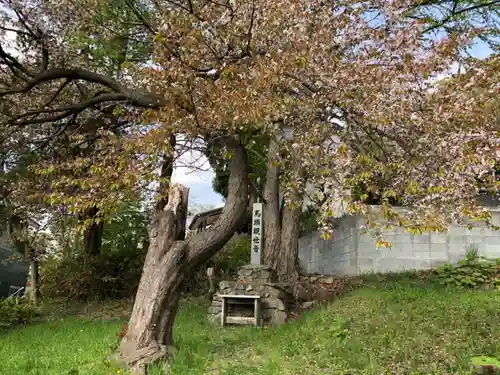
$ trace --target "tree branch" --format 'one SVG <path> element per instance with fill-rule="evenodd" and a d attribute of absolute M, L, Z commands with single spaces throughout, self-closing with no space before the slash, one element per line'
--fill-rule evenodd
<path fill-rule="evenodd" d="M 8 53 L 3 49 L 1 45 L 0 46 L 0 58 L 4 60 L 7 65 L 14 75 L 15 75 L 19 78 L 25 80 L 25 77 L 20 76 L 16 74 L 15 69 L 16 69 L 24 74 L 29 77 L 33 77 L 34 75 L 27 69 L 14 57 Z"/>
<path fill-rule="evenodd" d="M 44 107 L 46 107 L 50 105 L 64 89 L 71 81 L 71 79 L 68 79 L 64 81 L 58 89 L 44 105 Z"/>
<path fill-rule="evenodd" d="M 123 87 L 113 79 L 99 74 L 80 69 L 51 68 L 36 76 L 25 85 L 19 88 L 0 92 L 0 97 L 20 93 L 26 93 L 43 83 L 64 79 L 69 81 L 74 80 L 82 80 L 87 82 L 100 84 L 114 91 L 114 93 L 108 93 L 100 95 L 78 104 L 71 106 L 52 110 L 44 109 L 28 112 L 27 115 L 32 114 L 61 111 L 69 111 L 69 114 L 81 111 L 93 105 L 108 101 L 126 101 L 135 106 L 146 108 L 159 108 L 164 104 L 162 99 L 145 94 L 140 94 Z M 42 122 L 50 121 L 49 119 Z"/>
<path fill-rule="evenodd" d="M 23 87 L 18 89 L 13 89 L 8 91 L 0 92 L 0 97 L 11 94 L 20 93 L 26 93 L 38 85 L 43 83 L 60 79 L 83 80 L 89 82 L 101 84 L 117 92 L 123 91 L 122 87 L 114 80 L 102 75 L 79 69 L 51 68 L 37 75 Z"/>
<path fill-rule="evenodd" d="M 457 2 L 455 2 L 450 14 L 449 14 L 441 20 L 435 24 L 423 30 L 423 33 L 427 33 L 443 26 L 450 21 L 451 21 L 456 17 L 464 13 L 479 9 L 485 7 L 496 5 L 500 5 L 500 0 L 494 0 L 492 1 L 486 2 L 473 5 L 469 7 L 461 9 L 457 11 L 456 9 L 457 5 Z"/>
<path fill-rule="evenodd" d="M 44 108 L 37 110 L 28 111 L 9 122 L 10 124 L 21 125 L 28 125 L 51 122 L 59 121 L 71 115 L 76 115 L 90 107 L 108 101 L 127 101 L 127 96 L 120 93 L 107 93 L 73 105 L 51 109 Z M 61 113 L 46 117 L 22 120 L 24 117 L 31 116 L 35 116 L 46 113 L 56 113 L 61 111 Z"/>
<path fill-rule="evenodd" d="M 188 263 L 195 266 L 212 257 L 227 241 L 241 225 L 246 215 L 248 204 L 248 164 L 246 150 L 239 140 L 231 137 L 227 137 L 223 139 L 226 146 L 231 152 L 232 156 L 229 167 L 230 173 L 228 187 L 228 198 L 222 214 L 213 226 L 205 231 L 195 235 L 188 240 Z"/>

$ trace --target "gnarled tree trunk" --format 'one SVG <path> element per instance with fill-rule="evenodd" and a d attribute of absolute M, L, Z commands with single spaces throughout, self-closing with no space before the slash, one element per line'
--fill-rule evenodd
<path fill-rule="evenodd" d="M 172 345 L 172 327 L 180 294 L 180 288 L 187 263 L 187 251 L 186 244 L 182 240 L 185 230 L 185 225 L 187 214 L 188 188 L 175 184 L 171 189 L 170 199 L 163 211 L 158 211 L 151 227 L 149 249 L 146 258 L 127 333 L 120 344 L 120 353 L 130 367 L 137 372 L 144 371 L 143 366 L 156 359 L 162 357 L 167 353 L 168 347 Z"/>
<path fill-rule="evenodd" d="M 281 212 L 280 207 L 279 193 L 280 185 L 280 168 L 277 162 L 276 158 L 279 153 L 279 146 L 277 141 L 271 140 L 268 152 L 268 159 L 266 183 L 264 190 L 264 199 L 265 203 L 264 210 L 264 263 L 273 268 L 276 272 L 279 279 L 284 281 L 296 279 L 299 273 L 298 260 L 298 244 L 300 224 L 300 215 L 302 207 L 302 201 L 303 197 L 299 189 L 293 189 L 289 198 L 290 202 L 286 204 Z M 298 179 L 303 178 L 304 172 L 299 160 L 294 158 L 292 162 L 293 169 L 292 175 Z"/>
<path fill-rule="evenodd" d="M 280 243 L 279 253 L 275 261 L 275 268 L 278 275 L 281 280 L 296 280 L 299 274 L 298 255 L 300 220 L 300 216 L 302 208 L 302 195 L 299 190 L 294 188 L 291 193 L 290 198 L 290 204 L 285 204 L 283 212 L 281 227 L 282 227 Z M 296 166 L 293 172 L 298 172 L 301 176 L 301 170 L 300 166 Z"/>
<path fill-rule="evenodd" d="M 279 195 L 280 179 L 279 181 L 280 171 L 280 167 L 277 158 L 279 154 L 279 146 L 277 141 L 273 138 L 271 138 L 268 149 L 267 172 L 263 195 L 264 201 L 263 213 L 264 223 L 264 263 L 276 270 L 280 251 L 281 231 L 281 219 Z"/>
<path fill-rule="evenodd" d="M 226 205 L 218 221 L 207 230 L 193 236 L 188 239 L 184 239 L 187 210 L 187 189 L 180 186 L 173 186 L 170 190 L 168 203 L 161 211 L 157 211 L 150 230 L 150 244 L 127 333 L 123 338 L 118 349 L 118 357 L 136 374 L 145 374 L 147 365 L 165 356 L 173 344 L 173 326 L 179 302 L 183 282 L 190 272 L 203 262 L 209 259 L 224 246 L 244 220 L 248 202 L 248 174 L 246 153 L 244 147 L 234 138 L 226 137 L 225 144 L 233 152 L 230 164 L 229 192 Z"/>

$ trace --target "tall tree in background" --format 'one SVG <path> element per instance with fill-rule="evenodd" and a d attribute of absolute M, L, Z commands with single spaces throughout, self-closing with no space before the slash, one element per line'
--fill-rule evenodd
<path fill-rule="evenodd" d="M 250 191 L 254 201 L 257 196 L 261 197 L 266 174 L 266 153 L 268 142 L 267 136 L 260 134 L 252 134 L 250 131 L 245 138 L 245 145 L 247 150 L 249 162 L 249 167 Z M 204 152 L 215 174 L 213 181 L 213 190 L 226 198 L 228 193 L 227 188 L 228 187 L 229 171 L 228 166 L 229 160 L 222 149 L 212 142 L 207 142 Z"/>
<path fill-rule="evenodd" d="M 262 193 L 266 175 L 266 161 L 265 156 L 267 144 L 267 137 L 257 132 L 248 131 L 243 137 L 243 143 L 247 151 L 249 172 L 249 203 L 244 224 L 238 231 L 250 232 L 251 228 L 252 206 L 260 199 L 262 199 Z M 230 160 L 224 148 L 214 141 L 207 141 L 204 149 L 204 153 L 208 160 L 215 174 L 212 183 L 214 191 L 220 194 L 226 199 L 228 195 L 229 165 Z"/>
<path fill-rule="evenodd" d="M 282 175 L 287 194 L 300 193 L 301 173 L 343 200 L 349 212 L 369 214 L 367 205 L 350 195 L 352 187 L 384 177 L 389 183 L 376 191 L 381 197 L 404 196 L 410 210 L 397 217 L 388 201 L 382 202 L 382 213 L 390 221 L 407 228 L 440 229 L 453 216 L 489 219 L 486 211 L 474 203 L 478 176 L 491 172 L 497 143 L 498 109 L 494 101 L 498 94 L 498 55 L 482 61 L 462 58 L 461 52 L 478 33 L 471 29 L 436 40 L 422 40 L 425 23 L 407 17 L 412 1 L 371 0 L 364 2 L 349 0 L 334 2 L 295 0 L 282 1 L 270 0 L 215 2 L 207 0 L 123 2 L 127 16 L 117 14 L 111 27 L 103 16 L 110 3 L 97 0 L 30 1 L 0 0 L 10 11 L 3 13 L 1 30 L 14 34 L 10 42 L 3 37 L 0 52 L 0 130 L 9 145 L 31 144 L 41 135 L 50 139 L 52 148 L 58 147 L 60 134 L 70 133 L 68 137 L 78 145 L 82 138 L 67 129 L 72 123 L 83 123 L 107 110 L 128 120 L 128 131 L 116 134 L 107 120 L 99 125 L 93 153 L 74 155 L 63 161 L 43 157 L 36 165 L 36 175 L 51 182 L 48 188 L 26 195 L 22 178 L 11 184 L 12 194 L 37 202 L 65 205 L 75 213 L 96 205 L 103 217 L 114 211 L 120 201 L 155 181 L 161 188 L 159 199 L 166 197 L 167 186 L 171 193 L 167 204 L 158 206 L 151 226 L 150 243 L 128 331 L 119 348 L 119 355 L 136 372 L 145 371 L 143 366 L 163 356 L 172 344 L 172 331 L 183 280 L 197 266 L 215 254 L 233 234 L 247 214 L 249 177 L 245 135 L 251 128 L 274 140 L 279 140 L 282 126 L 292 126 L 294 137 L 281 163 L 301 163 L 296 173 Z M 228 198 L 221 218 L 208 230 L 184 240 L 187 193 L 185 188 L 168 186 L 170 163 L 180 135 L 187 140 L 203 139 L 216 144 L 230 160 Z M 151 55 L 146 63 L 131 60 L 118 76 L 107 68 L 107 59 L 91 59 L 74 42 L 75 31 L 98 41 L 108 37 L 130 35 L 130 25 L 141 30 Z M 436 90 L 430 77 L 444 73 L 458 60 L 467 70 L 453 83 Z M 329 196 L 322 208 L 326 233 L 334 202 Z M 23 51 L 23 56 L 15 56 L 11 50 Z"/>

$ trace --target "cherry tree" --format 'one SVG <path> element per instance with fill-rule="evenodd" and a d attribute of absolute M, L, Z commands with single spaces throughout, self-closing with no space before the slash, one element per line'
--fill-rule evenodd
<path fill-rule="evenodd" d="M 33 164 L 41 189 L 27 193 L 22 177 L 9 184 L 12 197 L 66 206 L 77 212 L 96 206 L 103 215 L 112 211 L 120 200 L 159 178 L 158 206 L 151 227 L 149 247 L 128 330 L 117 353 L 134 372 L 144 372 L 147 364 L 164 357 L 173 342 L 173 326 L 183 281 L 194 268 L 215 254 L 243 222 L 248 205 L 249 187 L 246 133 L 255 132 L 271 138 L 270 154 L 278 155 L 281 148 L 288 150 L 277 162 L 294 167 L 284 175 L 291 222 L 295 222 L 296 206 L 304 187 L 304 175 L 333 192 L 324 202 L 324 230 L 327 235 L 335 196 L 342 200 L 348 212 L 369 215 L 369 208 L 352 194 L 352 188 L 361 182 L 382 197 L 382 213 L 388 220 L 411 230 L 442 229 L 451 217 L 488 219 L 488 212 L 474 202 L 480 176 L 484 186 L 495 187 L 487 177 L 493 168 L 498 142 L 498 54 L 481 61 L 461 56 L 461 52 L 481 31 L 472 27 L 431 40 L 422 38 L 425 22 L 406 16 L 415 3 L 409 0 L 325 1 L 286 0 L 185 0 L 169 1 L 42 0 L 36 1 L 0 0 L 4 8 L 0 54 L 0 125 L 6 151 L 19 152 L 21 144 L 31 152 L 60 149 L 63 138 L 71 150 L 87 149 L 92 133 L 92 152 L 76 152 L 65 158 L 39 157 Z M 188 189 L 168 184 L 180 134 L 183 140 L 203 139 L 217 145 L 229 161 L 228 197 L 222 216 L 209 230 L 184 239 Z M 446 72 L 459 61 L 466 71 L 438 88 L 431 78 Z M 403 216 L 391 210 L 390 197 L 402 196 L 409 208 Z M 276 163 L 270 158 L 266 184 L 276 184 Z M 113 58 L 98 53 L 104 45 L 118 52 Z M 281 135 L 284 127 L 292 128 L 293 140 L 283 140 Z M 91 133 L 76 131 L 91 122 L 95 127 Z M 120 118 L 123 132 L 112 131 Z M 266 228 L 268 237 L 273 235 L 273 229 Z"/>

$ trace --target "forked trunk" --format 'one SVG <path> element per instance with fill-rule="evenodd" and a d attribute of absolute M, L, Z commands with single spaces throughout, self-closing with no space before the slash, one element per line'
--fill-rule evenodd
<path fill-rule="evenodd" d="M 237 140 L 228 137 L 225 141 L 228 148 L 234 152 L 230 164 L 229 195 L 221 217 L 207 230 L 191 237 L 187 240 L 184 239 L 187 210 L 187 201 L 188 189 L 179 185 L 171 186 L 168 202 L 162 210 L 157 210 L 150 231 L 150 243 L 127 332 L 120 343 L 117 358 L 136 374 L 146 374 L 148 364 L 165 357 L 173 343 L 173 327 L 182 289 L 182 283 L 192 270 L 219 251 L 243 222 L 248 204 L 248 174 L 246 154 L 245 150 Z"/>

